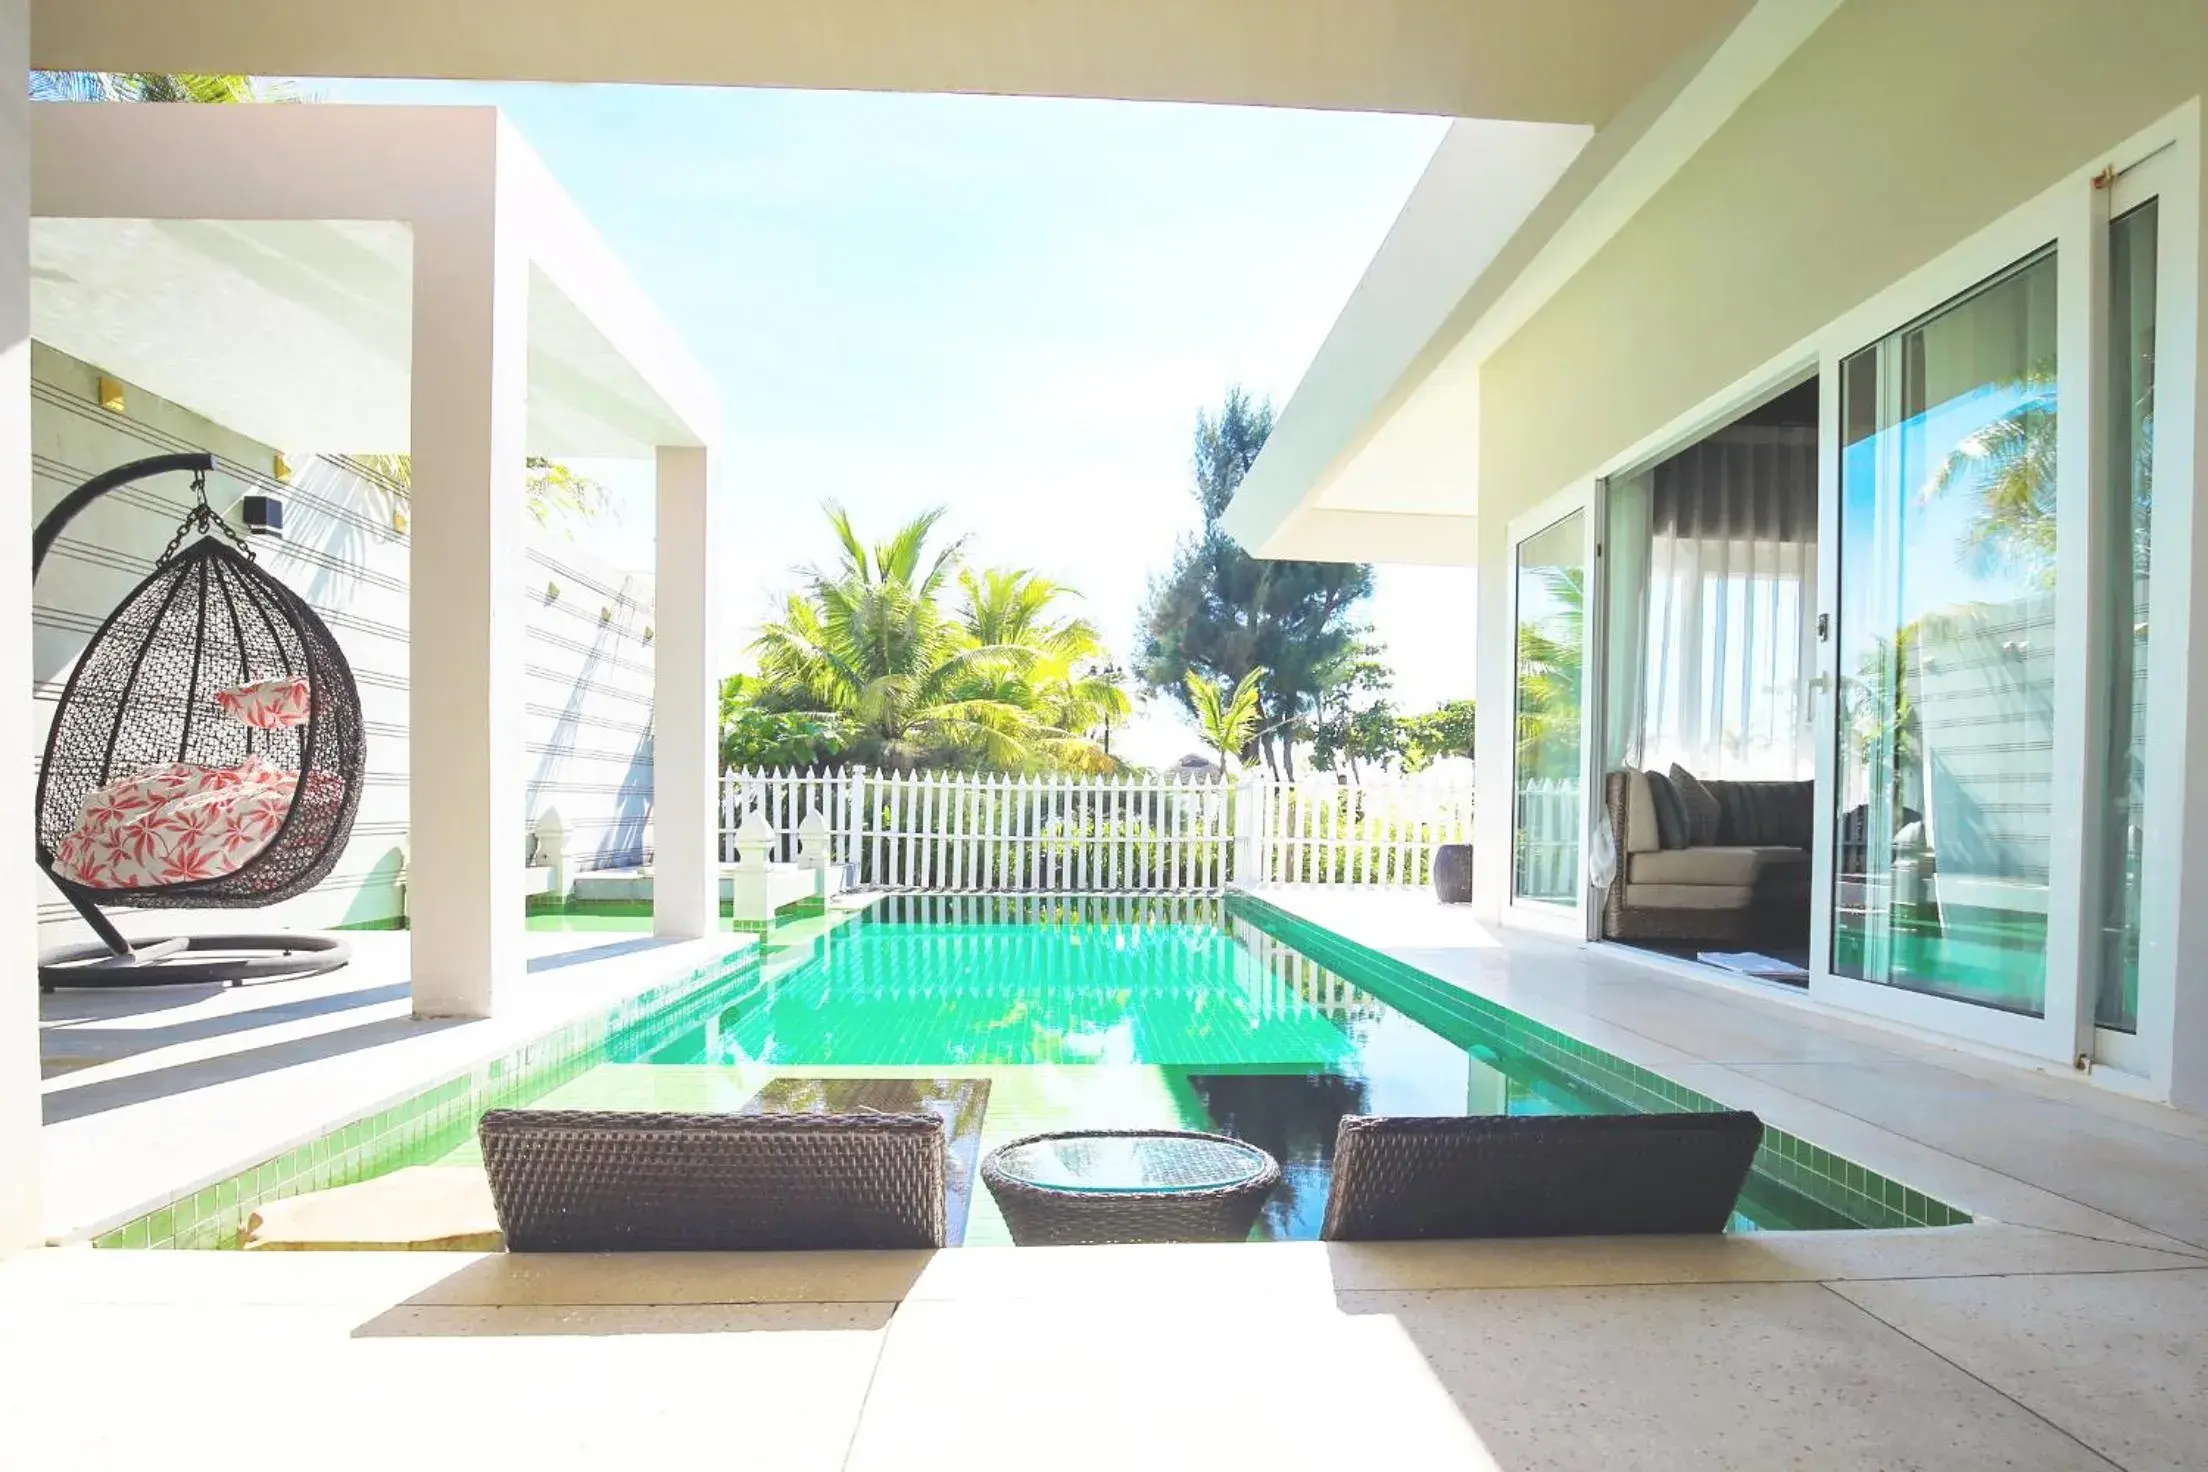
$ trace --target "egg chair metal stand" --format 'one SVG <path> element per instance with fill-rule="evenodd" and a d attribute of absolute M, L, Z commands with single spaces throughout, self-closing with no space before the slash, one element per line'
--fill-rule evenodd
<path fill-rule="evenodd" d="M 214 457 L 192 452 L 140 459 L 94 476 L 58 503 L 33 533 L 33 578 L 68 524 L 104 495 L 154 475 L 190 473 L 195 501 L 153 571 L 130 592 L 84 645 L 57 704 L 41 764 L 34 807 L 37 863 L 91 928 L 97 940 L 48 950 L 40 957 L 40 988 L 242 983 L 319 973 L 347 964 L 351 947 L 341 937 L 308 933 L 197 934 L 150 940 L 127 940 L 101 907 L 254 909 L 299 896 L 327 877 L 345 848 L 358 808 L 365 763 L 364 727 L 357 685 L 335 637 L 304 599 L 258 565 L 253 548 L 210 507 L 205 490 Z M 84 820 L 87 802 L 113 782 L 173 763 L 220 772 L 256 760 L 290 782 L 290 796 L 272 836 L 240 861 L 154 882 L 109 888 L 57 870 L 56 851 Z M 306 713 L 278 730 L 225 718 L 215 692 L 296 677 L 306 681 Z"/>

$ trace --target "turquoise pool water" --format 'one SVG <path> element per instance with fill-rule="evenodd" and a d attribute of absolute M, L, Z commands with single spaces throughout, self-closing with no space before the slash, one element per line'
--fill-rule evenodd
<path fill-rule="evenodd" d="M 254 1204 L 415 1166 L 478 1166 L 474 1124 L 487 1107 L 724 1111 L 795 1108 L 931 1109 L 945 1118 L 953 1142 L 953 1226 L 972 1245 L 1010 1240 L 986 1192 L 971 1191 L 973 1161 L 1002 1142 L 1038 1131 L 1086 1127 L 1189 1128 L 1232 1134 L 1272 1153 L 1284 1176 L 1256 1230 L 1261 1239 L 1311 1239 L 1319 1233 L 1338 1123 L 1345 1114 L 1435 1115 L 1640 1112 L 1718 1108 L 1716 1102 L 1264 903 L 1243 895 L 1209 900 L 897 897 L 779 925 L 760 950 L 555 1033 L 100 1237 L 106 1246 L 230 1246 Z M 1731 1224 L 1738 1230 L 1942 1225 L 1969 1219 L 1954 1209 L 1787 1135 L 1769 1130 Z"/>
<path fill-rule="evenodd" d="M 1381 978 L 1353 981 L 1268 931 L 1251 908 L 1231 915 L 1223 902 L 889 897 L 849 924 L 823 930 L 774 959 L 760 974 L 690 1008 L 680 1030 L 633 1035 L 609 1048 L 603 1062 L 545 1102 L 574 1107 L 720 1107 L 774 1078 L 988 1078 L 981 1148 L 1040 1129 L 1138 1125 L 1214 1130 L 1251 1141 L 1281 1160 L 1285 1181 L 1265 1211 L 1260 1234 L 1277 1239 L 1315 1238 L 1329 1182 L 1336 1126 L 1344 1113 L 1434 1115 L 1634 1112 L 1629 1089 L 1500 1031 L 1414 1016 Z M 1877 1225 L 1760 1172 L 1741 1197 L 1737 1230 Z M 1000 1229 L 985 1198 L 977 1200 L 969 1240 L 995 1240 Z"/>

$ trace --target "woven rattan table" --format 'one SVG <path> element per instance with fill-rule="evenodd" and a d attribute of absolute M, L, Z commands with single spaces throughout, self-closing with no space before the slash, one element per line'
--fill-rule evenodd
<path fill-rule="evenodd" d="M 1062 1132 L 1025 1137 L 1000 1147 L 983 1160 L 982 1177 L 1018 1245 L 1245 1240 L 1279 1176 L 1278 1164 L 1265 1151 L 1225 1136 L 1189 1132 L 1126 1130 Z"/>

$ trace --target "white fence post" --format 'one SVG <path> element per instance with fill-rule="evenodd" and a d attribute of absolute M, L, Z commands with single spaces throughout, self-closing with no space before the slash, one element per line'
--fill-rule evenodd
<path fill-rule="evenodd" d="M 738 773 L 732 770 L 723 774 L 721 789 L 721 811 L 722 857 L 724 862 L 734 862 L 736 858 L 735 833 L 741 817 L 738 807 L 738 795 L 742 779 Z"/>
<path fill-rule="evenodd" d="M 1259 860 L 1260 820 L 1265 798 L 1265 786 L 1257 780 L 1236 785 L 1222 774 L 1221 786 L 1233 814 L 1234 831 L 1229 876 L 1233 882 L 1247 886 L 1267 882 Z"/>

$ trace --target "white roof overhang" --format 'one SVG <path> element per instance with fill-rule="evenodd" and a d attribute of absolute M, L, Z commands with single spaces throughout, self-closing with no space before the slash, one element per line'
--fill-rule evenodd
<path fill-rule="evenodd" d="M 1596 254 L 1835 7 L 1840 0 L 1762 0 L 1730 33 L 1687 55 L 1602 130 L 1459 121 L 1446 137 L 1278 421 L 1224 519 L 1228 532 L 1261 556 L 1326 560 L 1474 564 L 1479 510 L 1479 383 L 1481 364 Z"/>
<path fill-rule="evenodd" d="M 395 454 L 409 448 L 413 219 L 501 195 L 500 228 L 518 231 L 529 261 L 527 442 L 530 453 L 562 457 L 650 457 L 657 445 L 709 443 L 718 436 L 718 396 L 709 378 L 550 175 L 492 109 L 289 106 L 214 108 L 57 104 L 33 108 L 32 336 L 241 433 L 281 448 Z M 469 170 L 468 159 L 489 129 L 496 174 Z M 323 180 L 318 188 L 297 183 L 309 167 Z"/>

